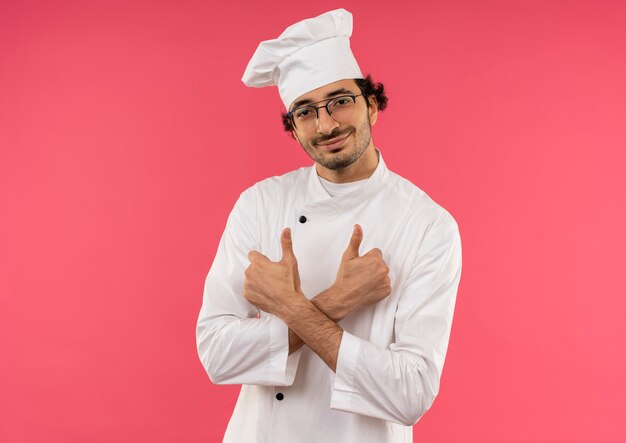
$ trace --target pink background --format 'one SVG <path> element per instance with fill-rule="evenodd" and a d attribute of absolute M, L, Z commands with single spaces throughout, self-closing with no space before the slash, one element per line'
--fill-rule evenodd
<path fill-rule="evenodd" d="M 220 442 L 239 390 L 237 386 L 212 386 L 197 357 L 194 333 L 204 282 L 230 209 L 241 191 L 261 179 L 311 164 L 310 158 L 280 127 L 281 103 L 275 88 L 247 89 L 239 80 L 259 40 L 274 38 L 290 23 L 342 6 L 354 14 L 353 50 L 363 70 L 386 85 L 391 102 L 374 129 L 374 138 L 390 169 L 414 182 L 454 215 L 461 229 L 464 266 L 440 394 L 433 407 L 415 427 L 415 442 L 626 442 L 625 315 L 626 9 L 622 1 L 458 1 L 354 1 L 280 2 L 134 1 L 3 1 L 0 6 L 0 400 L 0 440 L 4 442 Z"/>

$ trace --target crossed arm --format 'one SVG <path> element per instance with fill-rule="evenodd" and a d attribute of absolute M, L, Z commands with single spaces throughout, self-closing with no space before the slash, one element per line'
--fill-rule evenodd
<path fill-rule="evenodd" d="M 253 249 L 258 245 L 256 226 L 248 222 L 256 216 L 254 193 L 244 193 L 232 212 L 207 279 L 196 332 L 198 355 L 209 377 L 215 384 L 247 384 L 267 386 L 289 386 L 294 382 L 300 354 L 293 351 L 305 343 L 336 373 L 331 390 L 331 409 L 365 415 L 407 425 L 413 425 L 431 405 L 437 393 L 448 341 L 461 269 L 461 246 L 458 228 L 454 220 L 444 214 L 433 221 L 419 237 L 417 257 L 406 277 L 395 289 L 398 295 L 394 311 L 394 341 L 386 346 L 359 337 L 341 329 L 336 322 L 363 306 L 376 303 L 389 295 L 388 269 L 382 260 L 381 251 L 374 249 L 360 257 L 358 251 L 362 230 L 356 225 L 350 244 L 344 253 L 334 284 L 309 301 L 301 291 L 296 259 L 293 254 L 289 232 L 283 231 L 281 238 L 283 256 L 280 262 L 274 262 Z M 259 309 L 272 314 L 254 318 Z"/>
<path fill-rule="evenodd" d="M 388 273 L 389 269 L 382 259 L 382 253 L 376 248 L 359 258 L 358 250 L 364 234 L 359 224 L 355 226 L 350 242 L 343 255 L 335 284 L 309 301 L 301 290 L 296 258 L 293 252 L 290 229 L 284 229 L 281 235 L 281 243 L 283 254 L 281 261 L 273 262 L 257 251 L 251 251 L 248 255 L 251 265 L 245 270 L 244 296 L 249 302 L 259 308 L 280 318 L 289 328 L 289 353 L 292 353 L 306 343 L 335 372 L 343 330 L 335 323 L 360 306 L 377 302 L 390 294 L 391 288 Z"/>
<path fill-rule="evenodd" d="M 346 315 L 340 313 L 346 310 L 338 304 L 339 297 L 335 297 L 334 294 L 336 290 L 333 285 L 331 287 L 323 291 L 312 299 L 310 301 L 319 311 L 336 324 L 339 321 Z M 289 338 L 289 354 L 293 353 L 305 344 L 303 340 L 290 328 L 288 332 Z"/>

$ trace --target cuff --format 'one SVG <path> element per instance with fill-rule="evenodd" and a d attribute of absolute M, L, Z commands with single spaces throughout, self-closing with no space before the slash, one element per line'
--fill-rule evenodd
<path fill-rule="evenodd" d="M 361 340 L 357 337 L 343 330 L 338 356 L 336 370 L 332 387 L 330 408 L 340 410 L 350 410 L 349 406 L 352 395 L 357 392 L 355 384 L 355 376 L 361 344 Z"/>
<path fill-rule="evenodd" d="M 269 357 L 270 361 L 268 379 L 270 384 L 277 386 L 289 386 L 293 384 L 299 359 L 301 354 L 301 348 L 289 355 L 289 330 L 285 323 L 277 317 L 269 315 Z"/>

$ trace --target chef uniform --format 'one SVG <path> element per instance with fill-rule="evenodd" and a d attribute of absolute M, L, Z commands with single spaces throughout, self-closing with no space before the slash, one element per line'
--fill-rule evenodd
<path fill-rule="evenodd" d="M 224 437 L 224 443 L 358 443 L 412 442 L 412 427 L 431 406 L 437 393 L 449 339 L 457 291 L 461 274 L 461 242 L 457 224 L 451 215 L 414 184 L 389 170 L 379 149 L 375 147 L 378 160 L 375 172 L 367 179 L 345 184 L 324 183 L 313 165 L 260 181 L 241 193 L 229 216 L 212 265 L 206 278 L 202 305 L 197 324 L 197 346 L 200 359 L 211 380 L 217 384 L 242 384 L 241 392 Z M 360 308 L 337 323 L 343 330 L 335 373 L 306 345 L 289 355 L 288 328 L 281 319 L 258 309 L 243 298 L 244 270 L 249 266 L 248 251 L 257 250 L 275 262 L 282 258 L 280 235 L 285 226 L 291 228 L 294 253 L 297 259 L 302 291 L 310 299 L 334 284 L 342 256 L 357 222 L 363 229 L 363 239 L 359 251 L 361 255 L 373 248 L 379 248 L 389 269 L 392 294 L 375 304 Z M 351 15 L 346 10 L 337 10 L 292 26 L 286 32 L 303 23 L 307 36 L 320 20 L 338 33 L 349 23 L 348 37 L 352 27 Z M 302 91 L 285 84 L 280 96 L 290 104 Z M 329 41 L 328 33 L 320 33 Z"/>

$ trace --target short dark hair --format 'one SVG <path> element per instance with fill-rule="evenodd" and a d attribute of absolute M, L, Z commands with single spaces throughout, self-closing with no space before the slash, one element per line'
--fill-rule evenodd
<path fill-rule="evenodd" d="M 369 97 L 374 96 L 378 105 L 378 110 L 382 111 L 382 110 L 386 109 L 388 102 L 388 98 L 385 93 L 383 84 L 374 82 L 369 74 L 363 79 L 354 79 L 361 92 L 366 100 L 366 103 L 368 107 L 370 106 Z M 290 118 L 287 113 L 281 113 L 282 121 L 284 130 L 291 133 L 294 129 Z"/>

